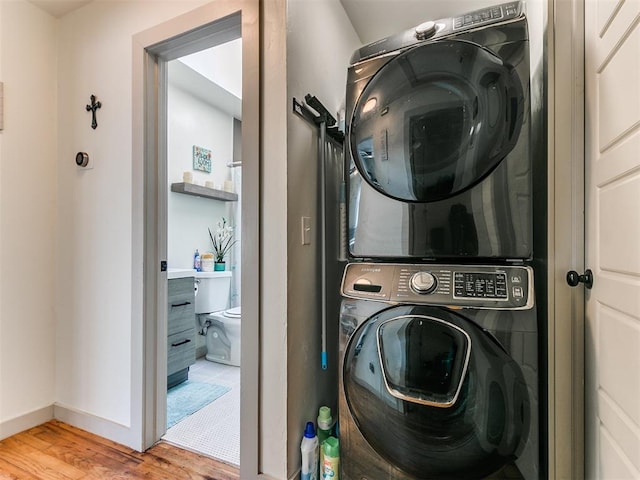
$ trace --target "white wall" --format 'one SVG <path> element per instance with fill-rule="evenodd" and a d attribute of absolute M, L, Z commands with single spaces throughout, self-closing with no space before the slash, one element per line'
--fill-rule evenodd
<path fill-rule="evenodd" d="M 55 263 L 56 213 L 56 84 L 56 23 L 54 19 L 32 5 L 22 1 L 0 1 L 0 81 L 4 82 L 4 130 L 0 132 L 0 418 L 0 439 L 49 418 L 54 397 L 55 366 L 54 337 L 54 279 L 59 265 Z"/>
<path fill-rule="evenodd" d="M 140 278 L 142 258 L 132 259 L 132 35 L 206 3 L 202 1 L 148 1 L 94 2 L 63 17 L 59 22 L 59 114 L 58 118 L 59 134 L 57 185 L 59 190 L 57 248 L 55 253 L 60 265 L 57 275 L 56 388 L 57 414 L 95 432 L 134 447 L 139 447 L 140 432 L 130 428 L 140 411 L 132 412 L 132 358 L 141 358 L 140 345 L 132 345 L 132 331 L 140 328 L 141 318 L 132 318 L 132 265 L 134 278 Z M 98 112 L 98 129 L 90 129 L 90 115 L 83 108 L 93 93 L 104 105 Z M 94 163 L 94 169 L 79 171 L 72 161 L 76 151 L 86 151 Z"/>
<path fill-rule="evenodd" d="M 328 370 L 324 371 L 320 368 L 321 350 L 320 293 L 320 254 L 319 231 L 321 222 L 318 200 L 318 181 L 319 161 L 317 153 L 317 129 L 291 111 L 291 97 L 302 101 L 307 93 L 315 95 L 335 117 L 344 103 L 347 69 L 350 56 L 361 44 L 339 0 L 289 0 L 287 16 L 287 113 L 288 250 L 288 338 L 287 387 L 289 392 L 287 405 L 288 473 L 290 478 L 300 467 L 299 443 L 307 421 L 315 421 L 319 406 L 325 404 L 331 407 L 336 418 L 337 374 L 337 318 L 329 317 L 329 332 L 334 334 L 328 339 L 329 355 Z M 312 245 L 301 245 L 301 216 L 311 217 L 314 234 Z M 336 298 L 338 288 L 328 293 Z"/>
<path fill-rule="evenodd" d="M 214 48 L 182 57 L 181 61 L 213 82 L 219 85 L 238 98 L 242 98 L 242 70 L 241 66 L 242 46 L 242 38 L 237 39 L 214 47 Z M 211 55 L 211 51 L 215 51 L 215 54 Z"/>
<path fill-rule="evenodd" d="M 202 186 L 208 181 L 213 182 L 216 188 L 223 189 L 224 181 L 230 178 L 230 171 L 225 165 L 233 159 L 233 117 L 210 105 L 205 103 L 169 82 L 168 97 L 168 172 L 169 188 L 171 183 L 182 182 L 183 172 L 192 172 L 194 182 Z M 170 192 L 168 196 L 168 267 L 173 268 L 191 268 L 193 264 L 193 255 L 196 248 L 202 253 L 212 249 L 207 227 L 215 234 L 217 222 L 223 217 L 230 221 L 238 202 L 226 202 Z M 193 144 L 212 151 L 212 168 L 210 173 L 193 170 L 192 153 Z M 227 257 L 228 269 L 232 266 L 232 259 Z"/>

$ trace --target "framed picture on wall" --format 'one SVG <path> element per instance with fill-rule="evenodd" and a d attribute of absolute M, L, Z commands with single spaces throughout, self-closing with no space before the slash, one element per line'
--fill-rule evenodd
<path fill-rule="evenodd" d="M 193 145 L 193 169 L 210 173 L 211 171 L 211 150 L 201 147 Z"/>

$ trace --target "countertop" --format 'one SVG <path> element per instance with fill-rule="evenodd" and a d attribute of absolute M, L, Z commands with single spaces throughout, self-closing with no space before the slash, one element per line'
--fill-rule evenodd
<path fill-rule="evenodd" d="M 167 274 L 167 279 L 173 279 L 190 277 L 194 277 L 197 272 L 193 269 L 185 269 L 169 268 Z"/>
<path fill-rule="evenodd" d="M 198 272 L 193 269 L 189 269 L 169 268 L 167 274 L 167 278 L 170 279 L 185 278 L 187 277 L 204 278 L 228 277 L 232 275 L 231 271 Z"/>

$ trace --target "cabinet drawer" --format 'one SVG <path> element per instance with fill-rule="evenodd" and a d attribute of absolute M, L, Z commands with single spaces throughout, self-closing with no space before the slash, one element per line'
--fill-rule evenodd
<path fill-rule="evenodd" d="M 192 276 L 187 278 L 175 279 L 169 280 L 168 289 L 168 309 L 167 314 L 168 326 L 168 336 L 191 328 L 195 328 L 195 301 L 194 280 Z"/>
<path fill-rule="evenodd" d="M 169 336 L 167 348 L 167 375 L 170 375 L 195 363 L 195 327 Z"/>
<path fill-rule="evenodd" d="M 184 277 L 186 278 L 168 279 L 168 299 L 170 303 L 173 301 L 177 300 L 194 295 L 195 295 L 195 281 L 194 277 Z"/>
<path fill-rule="evenodd" d="M 174 303 L 169 303 L 168 308 L 168 336 L 185 330 L 191 328 L 195 328 L 195 310 L 193 301 L 187 300 Z"/>

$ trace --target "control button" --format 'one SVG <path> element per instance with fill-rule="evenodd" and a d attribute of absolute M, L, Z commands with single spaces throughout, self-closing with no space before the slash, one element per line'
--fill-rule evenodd
<path fill-rule="evenodd" d="M 419 294 L 428 294 L 434 291 L 437 285 L 436 277 L 429 272 L 421 271 L 423 272 L 416 272 L 411 279 L 411 287 L 413 291 Z"/>
<path fill-rule="evenodd" d="M 515 283 L 519 284 L 522 283 L 522 280 L 520 276 L 519 275 L 515 275 L 511 277 L 511 283 Z"/>
<path fill-rule="evenodd" d="M 415 28 L 416 38 L 419 40 L 424 40 L 433 36 L 436 32 L 436 23 L 432 21 L 428 21 L 419 25 Z"/>
<path fill-rule="evenodd" d="M 523 298 L 523 291 L 522 287 L 513 287 L 513 294 L 514 298 Z"/>

